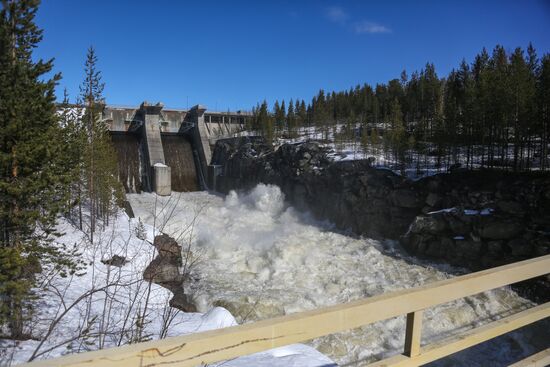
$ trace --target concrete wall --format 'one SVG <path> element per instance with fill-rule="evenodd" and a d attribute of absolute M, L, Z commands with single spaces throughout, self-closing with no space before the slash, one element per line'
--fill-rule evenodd
<path fill-rule="evenodd" d="M 170 191 L 191 191 L 208 188 L 208 169 L 211 159 L 211 149 L 218 139 L 230 136 L 243 129 L 246 119 L 252 116 L 248 113 L 239 111 L 235 112 L 208 112 L 205 106 L 197 105 L 189 110 L 173 109 L 165 109 L 161 103 L 153 104 L 144 101 L 139 108 L 128 107 L 106 106 L 103 111 L 102 117 L 113 134 L 113 140 L 119 161 L 119 176 L 127 192 L 153 191 L 162 186 L 162 192 L 167 193 L 166 182 L 160 184 L 157 180 L 155 165 L 160 164 L 170 167 Z M 127 133 L 127 138 L 121 137 Z"/>
<path fill-rule="evenodd" d="M 140 137 L 138 134 L 115 132 L 111 134 L 112 140 L 117 156 L 117 163 L 118 177 L 126 192 L 133 193 L 139 193 L 143 190 L 142 183 L 142 170 L 140 156 Z"/>
<path fill-rule="evenodd" d="M 163 133 L 161 135 L 163 148 L 164 148 L 166 164 L 171 168 L 171 176 L 172 190 L 178 192 L 198 191 L 200 188 L 197 175 L 197 170 L 193 153 L 193 146 L 190 137 L 186 135 Z"/>

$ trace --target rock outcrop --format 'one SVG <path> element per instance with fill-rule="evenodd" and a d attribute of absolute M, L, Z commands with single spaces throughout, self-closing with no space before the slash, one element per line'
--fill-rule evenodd
<path fill-rule="evenodd" d="M 216 180 L 216 190 L 227 193 L 231 189 L 250 189 L 260 182 L 278 185 L 292 204 L 299 209 L 310 211 L 317 218 L 333 222 L 337 227 L 375 238 L 399 239 L 406 250 L 418 256 L 439 260 L 476 270 L 492 267 L 550 253 L 550 178 L 549 174 L 531 173 L 514 174 L 509 172 L 484 170 L 470 171 L 457 167 L 448 173 L 440 174 L 413 181 L 399 175 L 390 170 L 372 167 L 371 160 L 332 162 L 327 156 L 327 150 L 315 143 L 286 144 L 274 151 L 259 137 L 246 137 L 220 140 L 215 147 L 212 163 L 222 167 L 222 173 Z M 550 299 L 550 279 L 539 279 L 522 288 L 534 299 Z"/>
<path fill-rule="evenodd" d="M 182 264 L 182 248 L 174 239 L 167 235 L 163 234 L 155 237 L 153 244 L 158 251 L 158 255 L 148 266 L 144 271 L 143 276 L 145 280 L 158 284 L 171 291 L 174 295 L 170 301 L 170 306 L 177 308 L 185 312 L 196 312 L 196 306 L 190 302 L 189 298 L 185 295 L 183 284 L 187 276 L 181 272 Z"/>

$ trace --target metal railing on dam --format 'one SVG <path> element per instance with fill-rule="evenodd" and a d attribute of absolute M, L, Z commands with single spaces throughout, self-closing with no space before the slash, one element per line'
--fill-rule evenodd
<path fill-rule="evenodd" d="M 441 304 L 550 273 L 550 255 L 540 257 L 440 281 L 415 288 L 407 289 L 352 302 L 227 328 L 79 354 L 74 354 L 56 359 L 36 361 L 24 366 L 164 366 L 194 366 L 234 358 L 355 328 L 398 316 L 406 315 L 406 329 L 404 353 L 374 363 L 369 366 L 417 366 L 431 362 L 540 320 L 550 316 L 550 302 L 545 303 L 473 329 L 457 334 L 428 345 L 421 345 L 421 338 L 423 310 Z M 550 363 L 550 348 L 515 364 L 519 366 L 544 366 Z"/>

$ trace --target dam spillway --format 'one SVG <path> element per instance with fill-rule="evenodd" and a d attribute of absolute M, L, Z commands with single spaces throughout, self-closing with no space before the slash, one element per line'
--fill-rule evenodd
<path fill-rule="evenodd" d="M 218 139 L 227 137 L 243 129 L 250 114 L 241 111 L 224 113 L 208 111 L 203 105 L 197 105 L 188 110 L 165 109 L 162 103 L 151 104 L 144 101 L 138 108 L 127 107 L 105 106 L 101 118 L 107 124 L 117 156 L 117 166 L 118 177 L 126 193 L 156 192 L 161 195 L 169 195 L 172 191 L 183 192 L 207 189 L 207 174 L 211 158 L 211 149 Z"/>
<path fill-rule="evenodd" d="M 189 137 L 178 135 L 166 134 L 162 134 L 161 137 L 165 155 L 166 165 L 171 167 L 171 186 L 173 191 L 181 192 L 198 191 L 200 188 L 196 164 L 196 160 L 193 154 L 193 149 L 192 142 Z"/>
<path fill-rule="evenodd" d="M 140 139 L 138 135 L 129 133 L 119 132 L 112 132 L 111 136 L 114 148 L 117 155 L 117 167 L 118 177 L 124 188 L 125 192 L 130 193 L 140 193 L 142 190 L 142 186 L 140 150 Z"/>

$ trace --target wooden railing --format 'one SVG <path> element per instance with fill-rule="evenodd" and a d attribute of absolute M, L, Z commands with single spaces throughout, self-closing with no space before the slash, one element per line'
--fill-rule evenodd
<path fill-rule="evenodd" d="M 420 287 L 385 294 L 353 302 L 232 327 L 103 350 L 71 355 L 56 359 L 33 362 L 26 366 L 150 366 L 194 366 L 242 356 L 351 329 L 401 315 L 407 315 L 404 353 L 375 363 L 371 366 L 418 366 L 441 358 L 550 316 L 550 302 L 532 308 L 426 346 L 421 346 L 422 310 L 447 302 L 550 273 L 550 255 L 440 281 Z M 544 351 L 539 359 L 548 357 L 548 351 Z"/>

